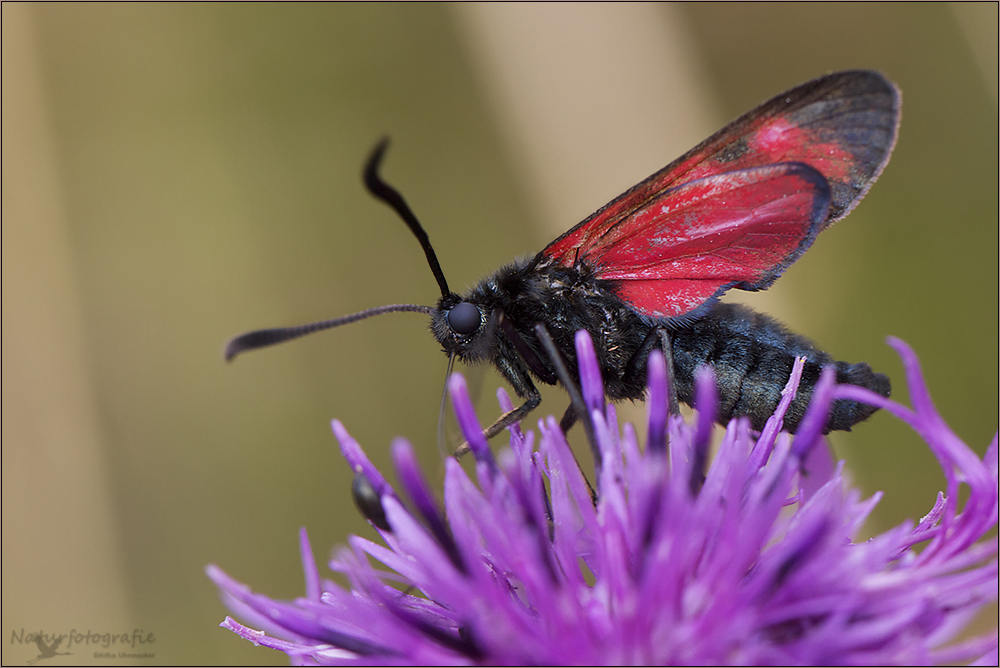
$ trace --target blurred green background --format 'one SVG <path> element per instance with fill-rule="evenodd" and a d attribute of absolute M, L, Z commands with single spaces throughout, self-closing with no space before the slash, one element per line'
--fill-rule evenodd
<path fill-rule="evenodd" d="M 202 568 L 214 562 L 258 591 L 289 599 L 303 591 L 295 531 L 305 525 L 321 559 L 350 532 L 371 535 L 349 501 L 350 476 L 327 425 L 338 416 L 385 472 L 390 439 L 407 434 L 432 472 L 439 467 L 434 437 L 445 362 L 421 315 L 392 314 L 223 364 L 220 350 L 228 337 L 252 328 L 303 323 L 392 302 L 434 303 L 438 290 L 415 240 L 387 208 L 369 197 L 360 185 L 360 166 L 377 138 L 389 132 L 394 140 L 382 173 L 403 192 L 428 230 L 453 290 L 467 286 L 517 255 L 529 255 L 592 211 L 757 103 L 804 80 L 838 69 L 872 68 L 884 71 L 903 91 L 903 125 L 889 168 L 855 213 L 826 233 L 772 290 L 754 301 L 844 361 L 867 361 L 893 378 L 896 399 L 907 401 L 900 364 L 884 343 L 886 334 L 904 338 L 918 351 L 937 406 L 959 436 L 982 454 L 998 426 L 998 267 L 997 6 L 928 4 L 603 6 L 283 5 L 5 5 L 3 10 L 3 633 L 154 632 L 150 663 L 283 663 L 285 657 L 251 645 L 216 627 L 226 613 Z M 833 443 L 865 494 L 885 490 L 868 532 L 926 513 L 944 480 L 928 450 L 904 426 L 881 414 Z M 30 661 L 38 650 L 12 639 L 1 650 L 4 664 Z M 500 378 L 488 369 L 482 378 L 484 422 L 496 416 L 491 397 Z M 107 663 L 79 644 L 63 663 Z M 565 400 L 556 389 L 540 410 L 561 415 Z"/>

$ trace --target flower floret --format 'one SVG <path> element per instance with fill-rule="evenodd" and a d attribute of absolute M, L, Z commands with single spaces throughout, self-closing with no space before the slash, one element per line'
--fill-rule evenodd
<path fill-rule="evenodd" d="M 538 421 L 538 435 L 510 426 L 508 448 L 493 456 L 459 374 L 448 380 L 457 418 L 476 460 L 472 477 L 454 458 L 445 463 L 443 504 L 439 503 L 405 439 L 391 445 L 399 486 L 391 486 L 337 420 L 332 426 L 367 502 L 359 503 L 384 544 L 352 535 L 329 564 L 348 586 L 320 578 L 304 528 L 300 536 L 307 596 L 283 603 L 255 593 L 212 565 L 207 569 L 233 613 L 260 631 L 227 618 L 222 625 L 248 640 L 286 653 L 294 663 L 547 663 L 884 664 L 997 660 L 997 634 L 952 642 L 980 607 L 997 598 L 997 539 L 982 540 L 997 524 L 997 436 L 981 459 L 952 433 L 933 406 L 914 353 L 898 339 L 889 341 L 903 359 L 914 407 L 908 408 L 855 385 L 836 385 L 833 373 L 823 373 L 794 437 L 780 428 L 800 380 L 802 364 L 797 362 L 774 415 L 757 435 L 744 417 L 731 421 L 712 458 L 709 447 L 717 403 L 714 380 L 707 369 L 696 375 L 694 420 L 670 414 L 667 369 L 658 350 L 649 355 L 648 441 L 642 445 L 630 424 L 619 428 L 614 407 L 605 404 L 598 363 L 589 337 L 581 332 L 576 339 L 582 402 L 577 408 L 595 453 L 593 483 L 587 480 L 554 417 Z M 878 406 L 913 427 L 940 462 L 948 486 L 922 520 L 894 527 L 862 543 L 855 540 L 881 494 L 865 499 L 846 483 L 843 463 L 833 463 L 822 433 L 831 404 L 843 398 Z M 511 410 L 511 399 L 499 392 L 501 410 Z M 968 487 L 965 503 L 959 505 L 959 486 Z"/>

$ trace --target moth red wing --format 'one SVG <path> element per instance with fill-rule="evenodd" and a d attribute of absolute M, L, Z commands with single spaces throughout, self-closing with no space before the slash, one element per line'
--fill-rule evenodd
<path fill-rule="evenodd" d="M 583 262 L 594 268 L 596 277 L 617 282 L 617 295 L 638 312 L 656 318 L 674 318 L 688 314 L 731 287 L 755 291 L 766 288 L 813 242 L 828 214 L 830 190 L 826 180 L 812 168 L 800 163 L 784 163 L 708 176 L 667 191 L 598 234 L 584 237 L 574 251 L 574 262 Z"/>
<path fill-rule="evenodd" d="M 614 272 L 605 263 L 612 257 L 629 258 L 624 248 L 616 257 L 612 248 L 601 250 L 600 245 L 614 246 L 622 233 L 613 231 L 625 221 L 656 220 L 657 237 L 670 238 L 674 226 L 683 227 L 682 218 L 653 215 L 671 192 L 680 193 L 684 184 L 720 176 L 721 180 L 710 182 L 720 188 L 727 175 L 781 163 L 800 163 L 814 169 L 828 184 L 827 208 L 815 231 L 801 233 L 799 241 L 809 238 L 847 214 L 868 190 L 884 168 L 896 140 L 899 118 L 900 91 L 879 73 L 870 71 L 849 71 L 828 75 L 801 85 L 766 102 L 734 121 L 692 150 L 611 202 L 547 246 L 541 255 L 567 267 L 585 256 L 602 275 L 629 270 L 625 263 L 617 263 Z M 689 315 L 703 303 L 729 287 L 764 289 L 802 252 L 784 254 L 787 244 L 769 251 L 759 247 L 753 276 L 700 276 L 699 269 L 721 272 L 722 265 L 698 254 L 671 257 L 674 272 L 687 274 L 686 278 L 622 278 L 621 294 L 642 313 L 662 318 Z M 642 225 L 626 224 L 634 244 L 641 245 Z M 775 259 L 775 265 L 764 266 L 768 257 Z M 766 188 L 757 194 L 767 200 Z M 700 220 L 711 220 L 705 211 Z"/>

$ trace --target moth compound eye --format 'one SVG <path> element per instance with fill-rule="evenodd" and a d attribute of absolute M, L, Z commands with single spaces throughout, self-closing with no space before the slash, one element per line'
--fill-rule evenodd
<path fill-rule="evenodd" d="M 468 335 L 474 333 L 479 329 L 481 322 L 481 316 L 478 308 L 469 302 L 461 302 L 448 312 L 447 319 L 449 327 L 457 334 Z"/>

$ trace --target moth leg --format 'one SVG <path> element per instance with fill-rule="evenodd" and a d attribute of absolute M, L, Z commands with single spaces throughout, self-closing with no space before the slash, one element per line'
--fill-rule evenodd
<path fill-rule="evenodd" d="M 505 316 L 501 314 L 499 320 L 499 326 L 518 354 L 521 359 L 535 375 L 547 384 L 555 384 L 559 377 L 546 368 L 536 354 L 524 340 Z M 527 384 L 531 385 L 530 378 L 526 378 Z M 516 374 L 521 378 L 524 374 Z M 520 390 L 515 383 L 515 389 Z"/>
<path fill-rule="evenodd" d="M 525 403 L 500 416 L 491 426 L 484 431 L 484 435 L 488 440 L 509 426 L 523 418 L 540 404 L 541 397 L 527 370 L 522 366 L 504 359 L 500 363 L 500 371 L 511 383 L 518 396 L 525 398 Z M 527 344 L 503 313 L 500 313 L 498 323 L 502 332 L 514 348 L 523 363 L 544 382 L 554 384 L 557 379 L 544 365 L 532 349 Z"/>
<path fill-rule="evenodd" d="M 574 405 L 571 401 L 560 421 L 560 429 L 565 435 L 571 427 L 577 422 L 578 416 L 574 408 Z"/>
<path fill-rule="evenodd" d="M 484 439 L 489 440 L 512 424 L 521 420 L 541 403 L 541 395 L 529 380 L 530 389 L 523 404 L 503 414 L 483 432 Z M 471 450 L 467 442 L 463 442 L 453 453 L 453 457 L 459 459 Z"/>
<path fill-rule="evenodd" d="M 538 406 L 541 401 L 541 396 L 534 387 L 531 388 L 536 391 L 527 397 L 525 403 L 503 414 L 489 427 L 484 432 L 484 436 L 488 439 L 493 437 L 514 423 L 519 421 Z"/>
<path fill-rule="evenodd" d="M 667 374 L 668 388 L 668 404 L 670 415 L 680 415 L 679 405 L 674 374 L 674 367 L 672 357 L 672 345 L 670 335 L 666 328 L 659 327 L 655 330 L 659 338 L 662 351 L 664 355 Z"/>
<path fill-rule="evenodd" d="M 649 354 L 653 348 L 659 346 L 664 355 L 667 374 L 668 388 L 668 407 L 670 415 L 679 415 L 679 402 L 677 396 L 672 357 L 672 345 L 669 331 L 663 327 L 657 327 L 650 330 L 640 347 L 632 356 L 627 363 L 622 378 L 632 378 L 644 369 Z"/>

